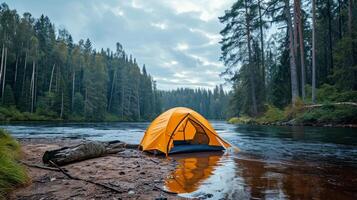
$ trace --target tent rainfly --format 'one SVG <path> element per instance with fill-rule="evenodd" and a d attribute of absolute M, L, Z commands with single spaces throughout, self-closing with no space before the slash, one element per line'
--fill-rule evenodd
<path fill-rule="evenodd" d="M 140 147 L 143 151 L 160 152 L 166 154 L 166 155 L 176 153 L 191 152 L 223 150 L 231 146 L 230 144 L 221 138 L 206 119 L 198 113 L 188 108 L 182 107 L 177 107 L 166 111 L 156 118 L 147 129 L 140 143 Z"/>

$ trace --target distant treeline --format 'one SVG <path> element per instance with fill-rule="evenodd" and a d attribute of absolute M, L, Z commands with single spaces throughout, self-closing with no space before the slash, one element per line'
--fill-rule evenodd
<path fill-rule="evenodd" d="M 151 119 L 162 111 L 157 95 L 155 83 L 150 75 L 146 73 L 145 65 L 140 69 L 135 58 L 126 54 L 121 44 L 117 42 L 115 52 L 109 49 L 97 51 L 93 48 L 90 39 L 82 40 L 75 44 L 69 32 L 63 29 L 56 34 L 55 26 L 48 17 L 42 15 L 39 19 L 34 19 L 30 13 L 24 13 L 22 17 L 15 10 L 11 10 L 4 2 L 0 7 L 0 51 L 1 57 L 0 80 L 1 102 L 3 106 L 14 106 L 22 112 L 32 113 L 54 119 L 103 120 L 107 119 L 116 120 L 138 120 Z"/>
<path fill-rule="evenodd" d="M 212 119 L 227 119 L 228 112 L 227 107 L 229 99 L 229 94 L 225 92 L 221 86 L 216 86 L 213 91 L 206 89 L 192 89 L 182 88 L 174 90 L 168 91 L 161 91 L 160 93 L 162 106 L 164 110 L 168 109 L 172 107 L 180 106 L 192 108 L 207 118 Z"/>
<path fill-rule="evenodd" d="M 55 25 L 44 15 L 37 19 L 32 17 L 31 13 L 24 13 L 22 17 L 15 10 L 11 10 L 4 2 L 0 7 L 0 46 L 1 61 L 0 74 L 0 93 L 1 97 L 0 120 L 74 120 L 97 121 L 128 121 L 151 120 L 163 111 L 172 107 L 183 106 L 193 108 L 208 118 L 217 119 L 225 118 L 224 106 L 227 102 L 227 95 L 221 87 L 216 87 L 213 91 L 201 89 L 180 89 L 172 91 L 157 91 L 155 80 L 147 73 L 145 65 L 140 69 L 135 58 L 125 52 L 121 44 L 117 42 L 115 52 L 109 49 L 97 51 L 93 48 L 90 39 L 82 40 L 75 44 L 68 30 L 61 29 L 56 33 Z"/>

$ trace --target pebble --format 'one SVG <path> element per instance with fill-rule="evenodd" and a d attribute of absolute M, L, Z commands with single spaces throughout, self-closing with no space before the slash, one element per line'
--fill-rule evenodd
<path fill-rule="evenodd" d="M 131 190 L 127 193 L 130 195 L 132 195 L 136 193 L 132 190 Z"/>

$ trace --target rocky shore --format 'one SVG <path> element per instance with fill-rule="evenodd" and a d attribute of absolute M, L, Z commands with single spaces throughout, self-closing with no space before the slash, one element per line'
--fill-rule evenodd
<path fill-rule="evenodd" d="M 31 178 L 31 183 L 27 186 L 17 189 L 10 195 L 10 199 L 108 199 L 182 199 L 175 194 L 170 193 L 163 188 L 164 180 L 175 167 L 176 165 L 175 161 L 161 157 L 155 157 L 134 149 L 127 149 L 118 153 L 74 163 L 63 166 L 64 169 L 73 176 L 103 184 L 115 189 L 117 192 L 80 180 L 72 180 L 60 171 L 56 171 L 38 168 L 33 166 L 38 165 L 42 165 L 42 157 L 45 151 L 56 149 L 65 146 L 78 145 L 82 140 L 54 139 L 20 139 L 23 155 L 22 162 L 28 164 L 28 173 Z"/>

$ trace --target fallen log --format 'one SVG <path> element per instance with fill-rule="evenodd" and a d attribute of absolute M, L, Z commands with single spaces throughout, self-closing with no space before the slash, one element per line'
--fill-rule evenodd
<path fill-rule="evenodd" d="M 353 102 L 337 102 L 339 103 L 335 103 L 321 104 L 317 104 L 305 105 L 304 108 L 316 108 L 321 107 L 327 105 L 344 105 L 357 106 L 357 103 Z"/>
<path fill-rule="evenodd" d="M 56 165 L 60 166 L 89 159 L 104 156 L 108 154 L 114 154 L 123 151 L 128 147 L 132 148 L 136 145 L 129 144 L 119 141 L 102 142 L 96 141 L 88 141 L 75 146 L 69 147 L 65 147 L 58 149 L 45 152 L 42 159 L 44 164 L 50 164 L 50 161 L 54 162 Z"/>

